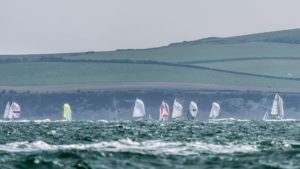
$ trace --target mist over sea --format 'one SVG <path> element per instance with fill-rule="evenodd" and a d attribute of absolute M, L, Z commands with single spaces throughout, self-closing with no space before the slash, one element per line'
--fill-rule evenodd
<path fill-rule="evenodd" d="M 80 91 L 69 93 L 38 93 L 24 92 L 2 91 L 0 98 L 0 108 L 4 109 L 8 101 L 16 101 L 22 108 L 21 119 L 34 120 L 44 119 L 59 120 L 62 118 L 63 104 L 67 102 L 71 105 L 73 113 L 73 120 L 116 120 L 120 121 L 132 119 L 132 113 L 135 99 L 139 98 L 143 100 L 145 104 L 146 114 L 147 118 L 150 114 L 153 119 L 158 119 L 160 103 L 164 100 L 169 104 L 171 109 L 175 98 L 183 105 L 183 119 L 185 119 L 189 104 L 192 99 L 198 104 L 199 112 L 196 120 L 207 120 L 212 102 L 219 102 L 221 109 L 220 118 L 230 118 L 254 120 L 261 120 L 267 110 L 271 108 L 275 92 L 244 91 L 225 91 L 203 90 L 178 90 L 172 89 L 168 90 L 156 89 L 149 89 L 147 90 L 100 91 Z M 280 93 L 284 101 L 285 117 L 287 118 L 300 119 L 300 94 L 296 93 Z"/>

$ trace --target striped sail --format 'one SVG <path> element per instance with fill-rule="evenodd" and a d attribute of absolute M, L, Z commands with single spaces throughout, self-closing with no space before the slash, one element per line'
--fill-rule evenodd
<path fill-rule="evenodd" d="M 145 115 L 145 107 L 143 101 L 137 98 L 135 102 L 135 104 L 133 112 L 133 118 L 140 119 L 138 118 L 143 118 Z"/>
<path fill-rule="evenodd" d="M 177 119 L 181 118 L 182 114 L 183 106 L 175 99 L 173 104 L 172 119 Z"/>
<path fill-rule="evenodd" d="M 219 116 L 220 110 L 220 105 L 218 103 L 214 102 L 213 102 L 209 117 L 209 118 L 214 119 L 215 119 Z"/>

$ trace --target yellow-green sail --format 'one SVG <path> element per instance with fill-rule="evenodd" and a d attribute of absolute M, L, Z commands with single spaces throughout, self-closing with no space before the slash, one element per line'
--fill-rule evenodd
<path fill-rule="evenodd" d="M 72 113 L 70 105 L 67 103 L 65 103 L 64 106 L 64 111 L 63 116 L 64 120 L 71 121 L 72 119 Z"/>

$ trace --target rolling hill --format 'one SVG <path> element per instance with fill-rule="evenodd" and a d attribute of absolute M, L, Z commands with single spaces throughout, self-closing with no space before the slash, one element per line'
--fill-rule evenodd
<path fill-rule="evenodd" d="M 162 87 L 167 88 L 171 87 L 178 88 L 225 89 L 258 90 L 285 91 L 300 92 L 300 48 L 300 29 L 289 30 L 263 33 L 225 38 L 218 38 L 216 37 L 187 42 L 175 43 L 163 47 L 146 49 L 136 49 L 120 50 L 105 52 L 92 52 L 53 54 L 23 55 L 4 55 L 0 56 L 0 88 L 5 89 L 16 89 L 33 90 L 39 88 L 43 90 L 64 88 L 63 90 L 88 88 L 99 89 L 106 87 L 117 88 L 123 85 L 124 89 L 129 86 L 157 88 Z"/>

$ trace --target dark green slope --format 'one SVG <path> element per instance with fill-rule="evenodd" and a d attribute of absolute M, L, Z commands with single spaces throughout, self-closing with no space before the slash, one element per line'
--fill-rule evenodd
<path fill-rule="evenodd" d="M 232 44 L 241 43 L 258 42 L 262 42 L 281 43 L 296 44 L 300 44 L 300 29 L 293 29 L 289 30 L 286 30 L 271 32 L 260 33 L 247 35 L 237 36 L 225 38 L 219 38 L 215 37 L 202 39 L 193 41 L 184 42 L 180 43 L 176 43 L 170 44 L 170 46 L 187 45 L 209 44 Z"/>
<path fill-rule="evenodd" d="M 293 91 L 300 91 L 300 59 L 300 29 L 288 30 L 225 38 L 209 38 L 196 41 L 172 44 L 164 47 L 148 49 L 130 50 L 121 50 L 105 52 L 90 52 L 58 54 L 20 55 L 0 56 L 0 74 L 2 78 L 0 80 L 0 86 L 7 88 L 15 86 L 31 86 L 35 87 L 42 86 L 61 86 L 74 85 L 81 86 L 96 85 L 101 88 L 101 85 L 137 84 L 141 83 L 149 85 L 156 83 L 168 83 L 176 85 L 183 84 L 205 86 L 215 86 L 235 89 L 238 87 L 245 89 L 292 90 Z"/>

